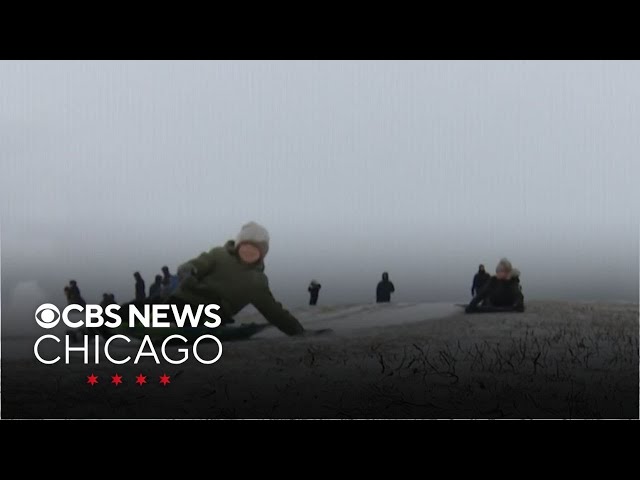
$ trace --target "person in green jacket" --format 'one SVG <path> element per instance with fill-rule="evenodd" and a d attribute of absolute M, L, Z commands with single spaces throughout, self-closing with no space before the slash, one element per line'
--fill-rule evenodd
<path fill-rule="evenodd" d="M 185 263 L 178 268 L 179 286 L 171 296 L 184 303 L 193 305 L 214 303 L 220 306 L 219 314 L 223 322 L 232 320 L 234 315 L 251 303 L 269 322 L 288 335 L 300 335 L 306 332 L 296 318 L 283 307 L 272 295 L 267 277 L 264 272 L 264 259 L 269 249 L 269 234 L 264 227 L 254 222 L 249 222 L 243 226 L 236 239 L 227 241 L 225 245 L 216 247 Z"/>

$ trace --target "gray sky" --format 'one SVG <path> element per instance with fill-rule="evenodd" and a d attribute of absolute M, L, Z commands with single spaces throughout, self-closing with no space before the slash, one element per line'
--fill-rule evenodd
<path fill-rule="evenodd" d="M 638 299 L 638 190 L 640 147 L 640 62 L 69 62 L 0 62 L 1 261 L 3 305 L 25 293 L 25 285 L 35 285 L 55 302 L 62 302 L 62 286 L 76 277 L 87 301 L 99 301 L 102 291 L 112 291 L 121 302 L 134 296 L 132 272 L 139 269 L 148 283 L 164 263 L 172 267 L 234 236 L 245 221 L 256 220 L 269 228 L 273 240 L 266 267 L 275 294 L 292 306 L 307 302 L 306 286 L 313 277 L 322 282 L 321 303 L 370 301 L 381 272 L 388 269 L 397 287 L 396 301 L 466 300 L 477 263 L 484 262 L 492 271 L 499 257 L 506 255 L 521 269 L 525 298 Z"/>

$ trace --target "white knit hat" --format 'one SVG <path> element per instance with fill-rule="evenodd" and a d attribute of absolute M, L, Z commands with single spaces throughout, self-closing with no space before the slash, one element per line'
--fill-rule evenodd
<path fill-rule="evenodd" d="M 269 249 L 269 243 L 270 239 L 268 231 L 262 226 L 255 222 L 249 222 L 243 226 L 239 234 L 237 235 L 235 244 L 237 248 L 243 243 L 250 243 L 254 244 L 260 248 L 263 257 L 266 255 Z"/>
<path fill-rule="evenodd" d="M 506 258 L 502 258 L 498 263 L 496 267 L 496 272 L 501 266 L 507 273 L 509 278 L 516 278 L 520 277 L 521 273 L 519 269 L 513 267 L 512 263 Z"/>
<path fill-rule="evenodd" d="M 503 257 L 498 263 L 496 267 L 496 271 L 497 270 L 501 268 L 505 270 L 508 274 L 513 268 L 511 262 L 506 258 Z"/>

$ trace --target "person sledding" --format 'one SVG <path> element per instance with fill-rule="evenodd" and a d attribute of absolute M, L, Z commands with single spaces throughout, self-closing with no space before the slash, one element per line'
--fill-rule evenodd
<path fill-rule="evenodd" d="M 216 247 L 183 264 L 178 268 L 179 286 L 167 299 L 165 303 L 178 303 L 194 305 L 215 303 L 220 306 L 219 314 L 224 323 L 233 321 L 233 316 L 250 303 L 264 316 L 266 320 L 288 335 L 304 335 L 305 330 L 298 320 L 290 313 L 274 298 L 269 286 L 268 278 L 264 272 L 264 259 L 268 252 L 270 238 L 266 228 L 254 222 L 249 222 L 243 226 L 235 240 L 228 240 L 224 246 Z"/>
<path fill-rule="evenodd" d="M 500 311 L 515 311 L 520 312 L 524 311 L 524 298 L 520 281 L 520 271 L 512 266 L 511 262 L 507 259 L 503 257 L 499 262 L 496 268 L 496 275 L 491 277 L 474 297 L 465 310 L 468 313 Z"/>

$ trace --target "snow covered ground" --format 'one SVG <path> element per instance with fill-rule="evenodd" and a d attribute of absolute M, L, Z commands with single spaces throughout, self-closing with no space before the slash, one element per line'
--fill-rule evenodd
<path fill-rule="evenodd" d="M 460 308 L 450 303 L 399 303 L 377 304 L 365 304 L 334 306 L 320 306 L 295 309 L 291 311 L 306 328 L 313 329 L 331 328 L 336 334 L 343 334 L 358 333 L 355 331 L 366 328 L 408 324 L 448 316 L 460 312 Z M 265 322 L 258 312 L 248 310 L 235 317 L 240 322 Z M 259 334 L 255 338 L 266 338 L 283 335 L 275 329 L 268 329 Z"/>

